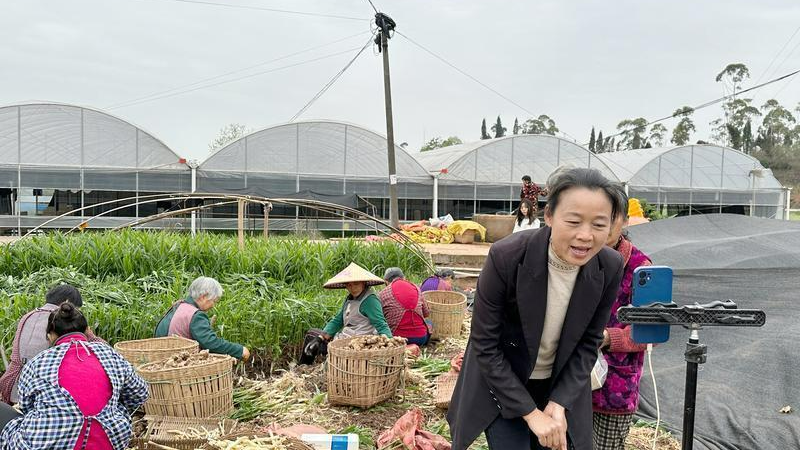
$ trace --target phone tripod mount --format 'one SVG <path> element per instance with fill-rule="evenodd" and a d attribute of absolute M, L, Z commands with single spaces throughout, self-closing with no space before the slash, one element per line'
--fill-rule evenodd
<path fill-rule="evenodd" d="M 701 344 L 699 338 L 699 330 L 707 326 L 748 327 L 762 327 L 766 321 L 765 311 L 752 309 L 739 309 L 734 301 L 728 300 L 711 302 L 706 304 L 680 305 L 673 303 L 656 303 L 641 307 L 628 306 L 619 308 L 617 313 L 619 322 L 627 324 L 652 325 L 668 325 L 683 326 L 691 331 L 684 355 L 687 365 L 686 375 L 682 443 L 682 450 L 692 450 L 694 439 L 694 424 L 697 384 L 698 365 L 706 362 L 707 348 L 705 344 Z"/>

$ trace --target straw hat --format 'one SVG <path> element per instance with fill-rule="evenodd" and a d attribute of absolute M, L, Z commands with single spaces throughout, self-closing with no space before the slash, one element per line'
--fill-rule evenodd
<path fill-rule="evenodd" d="M 324 284 L 323 287 L 329 289 L 340 289 L 345 288 L 345 283 L 352 282 L 365 282 L 367 286 L 372 286 L 385 284 L 384 280 L 355 263 L 351 263 L 351 264 Z"/>

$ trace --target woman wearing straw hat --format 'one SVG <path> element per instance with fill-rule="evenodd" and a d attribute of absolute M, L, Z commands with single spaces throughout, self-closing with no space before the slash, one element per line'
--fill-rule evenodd
<path fill-rule="evenodd" d="M 381 334 L 392 338 L 392 334 L 385 319 L 379 299 L 369 287 L 384 284 L 384 280 L 368 271 L 355 263 L 351 263 L 348 267 L 326 282 L 323 287 L 329 289 L 346 289 L 348 294 L 338 314 L 329 321 L 323 329 L 322 338 L 327 341 L 334 338 Z"/>

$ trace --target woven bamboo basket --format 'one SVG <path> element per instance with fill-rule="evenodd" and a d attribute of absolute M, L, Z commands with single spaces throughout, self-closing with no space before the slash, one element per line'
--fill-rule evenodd
<path fill-rule="evenodd" d="M 131 441 L 130 447 L 134 447 L 140 450 L 161 450 L 165 447 L 181 450 L 194 450 L 209 442 L 204 438 L 193 438 L 183 437 L 173 431 L 185 431 L 193 429 L 205 432 L 206 431 L 220 430 L 221 435 L 227 435 L 233 432 L 238 424 L 237 420 L 227 419 L 204 419 L 172 417 L 144 416 L 148 424 L 144 435 Z"/>
<path fill-rule="evenodd" d="M 114 349 L 124 357 L 128 361 L 136 367 L 152 362 L 161 361 L 169 358 L 184 351 L 196 354 L 199 350 L 199 345 L 197 341 L 192 340 L 177 336 L 166 337 L 119 342 L 114 345 Z"/>
<path fill-rule="evenodd" d="M 285 438 L 284 450 L 314 450 L 311 446 L 296 438 L 287 436 L 279 435 Z M 225 441 L 234 441 L 240 437 L 254 438 L 269 437 L 270 435 L 266 433 L 244 432 L 239 433 L 234 433 L 221 437 L 220 440 Z M 216 446 L 211 443 L 205 443 L 197 449 L 204 450 L 220 450 L 220 447 Z"/>
<path fill-rule="evenodd" d="M 361 407 L 369 407 L 394 397 L 399 386 L 404 378 L 404 370 L 405 346 L 400 346 L 384 349 L 356 350 L 346 348 L 351 338 L 334 339 L 328 346 L 327 375 L 328 402 L 333 405 L 347 405 Z"/>
<path fill-rule="evenodd" d="M 452 398 L 458 377 L 458 373 L 450 372 L 446 372 L 436 378 L 435 383 L 434 403 L 437 408 L 444 409 L 448 409 Z"/>
<path fill-rule="evenodd" d="M 212 354 L 206 364 L 188 367 L 161 369 L 155 367 L 156 363 L 145 364 L 138 369 L 139 374 L 148 384 L 149 398 L 144 406 L 146 414 L 160 416 L 203 418 L 221 417 L 233 411 L 233 358 L 229 356 Z"/>
<path fill-rule="evenodd" d="M 460 336 L 463 322 L 465 316 L 466 296 L 460 292 L 452 291 L 439 291 L 436 290 L 423 292 L 423 296 L 428 304 L 430 312 L 430 319 L 433 324 L 433 328 L 432 339 L 441 339 L 449 337 L 456 337 Z"/>

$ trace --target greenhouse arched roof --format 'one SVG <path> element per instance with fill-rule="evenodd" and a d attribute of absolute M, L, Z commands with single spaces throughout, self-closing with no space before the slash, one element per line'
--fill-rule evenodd
<path fill-rule="evenodd" d="M 740 190 L 753 188 L 752 173 L 756 175 L 757 180 L 756 188 L 782 188 L 781 184 L 773 175 L 770 169 L 765 169 L 757 159 L 737 150 L 717 145 L 703 144 L 671 147 L 629 150 L 617 152 L 603 153 L 598 155 L 615 173 L 620 180 L 634 186 L 666 186 L 684 188 L 710 188 Z"/>
<path fill-rule="evenodd" d="M 545 135 L 523 134 L 456 145 L 414 154 L 418 161 L 430 172 L 443 173 L 441 177 L 445 179 L 492 184 L 518 184 L 523 175 L 530 175 L 535 182 L 544 183 L 549 175 L 558 167 L 564 165 L 596 168 L 608 177 L 617 180 L 615 174 L 602 160 L 582 146 L 555 136 Z"/>
<path fill-rule="evenodd" d="M 313 120 L 289 123 L 270 127 L 249 134 L 223 147 L 200 164 L 199 169 L 205 171 L 294 174 L 314 176 L 329 176 L 351 178 L 388 178 L 388 173 L 386 137 L 357 125 L 334 121 Z M 396 172 L 399 178 L 430 180 L 430 175 L 415 159 L 400 146 L 395 146 Z"/>
<path fill-rule="evenodd" d="M 0 166 L 47 166 L 61 168 L 101 168 L 114 169 L 159 170 L 164 169 L 189 170 L 181 158 L 158 138 L 127 121 L 98 110 L 74 105 L 54 103 L 27 103 L 0 107 Z"/>

